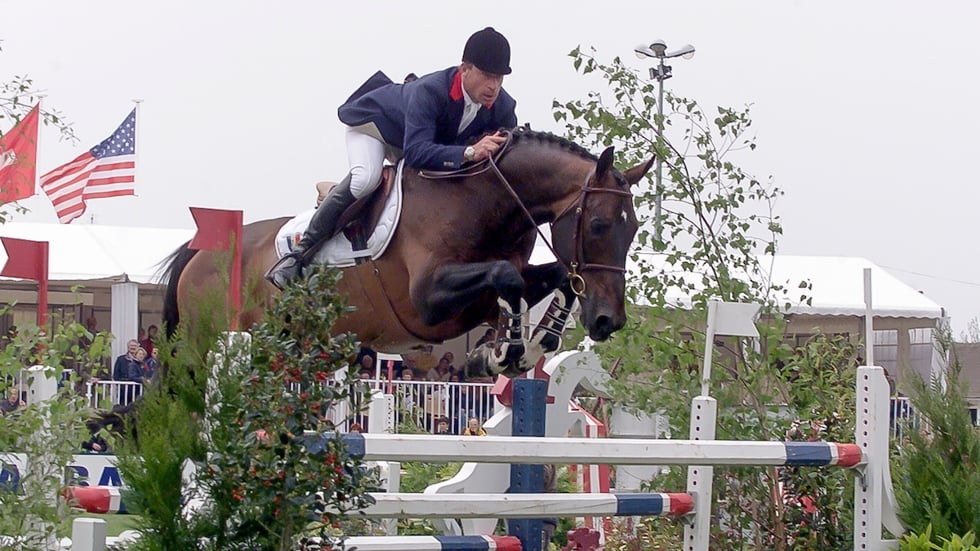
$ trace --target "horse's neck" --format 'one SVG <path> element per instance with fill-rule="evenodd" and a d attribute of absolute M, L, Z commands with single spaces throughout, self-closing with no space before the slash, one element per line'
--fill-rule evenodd
<path fill-rule="evenodd" d="M 502 167 L 502 172 L 524 205 L 539 223 L 552 220 L 578 198 L 593 164 L 589 160 L 567 152 L 558 152 L 550 155 L 534 157 L 529 150 L 527 156 L 515 155 L 511 162 Z"/>

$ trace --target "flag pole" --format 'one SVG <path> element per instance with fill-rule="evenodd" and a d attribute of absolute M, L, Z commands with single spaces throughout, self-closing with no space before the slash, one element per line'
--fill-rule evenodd
<path fill-rule="evenodd" d="M 38 98 L 37 109 L 38 107 L 38 121 L 35 150 L 34 164 L 35 162 L 34 181 L 33 183 L 34 187 L 32 197 L 38 194 L 40 187 L 39 182 L 41 174 L 40 168 L 42 155 L 41 148 L 43 125 L 43 102 L 46 96 L 41 94 Z"/>
<path fill-rule="evenodd" d="M 234 231 L 233 251 L 230 280 L 231 301 L 233 312 L 230 326 L 232 331 L 239 331 L 239 315 L 241 311 L 242 283 L 241 285 L 242 259 L 242 236 L 243 212 L 238 210 L 235 214 L 236 221 Z"/>
<path fill-rule="evenodd" d="M 40 253 L 38 272 L 39 279 L 37 323 L 40 330 L 45 328 L 47 321 L 48 299 L 48 282 L 49 260 L 49 243 L 46 241 L 40 243 Z"/>
<path fill-rule="evenodd" d="M 138 177 L 140 165 L 139 160 L 139 154 L 141 141 L 140 130 L 140 117 L 141 105 L 144 100 L 140 99 L 132 99 L 133 103 L 135 103 L 135 110 L 134 123 L 135 127 L 134 132 L 134 182 L 133 186 L 134 190 L 134 196 L 139 196 L 136 190 L 137 183 L 139 183 L 139 179 Z"/>

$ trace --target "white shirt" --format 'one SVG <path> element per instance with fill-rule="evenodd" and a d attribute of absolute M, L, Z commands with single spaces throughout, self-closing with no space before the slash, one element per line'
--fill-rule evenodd
<path fill-rule="evenodd" d="M 472 100 L 464 88 L 463 87 L 464 110 L 457 133 L 457 135 L 461 134 L 474 120 L 481 106 L 482 105 Z"/>

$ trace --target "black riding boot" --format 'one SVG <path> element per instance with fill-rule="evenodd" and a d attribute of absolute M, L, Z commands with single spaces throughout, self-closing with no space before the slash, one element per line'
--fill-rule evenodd
<path fill-rule="evenodd" d="M 281 259 L 265 274 L 265 278 L 281 290 L 300 275 L 322 242 L 334 236 L 339 229 L 336 225 L 344 211 L 356 201 L 350 190 L 350 176 L 348 176 L 333 188 L 316 210 L 302 238 L 295 246 L 293 250 Z"/>

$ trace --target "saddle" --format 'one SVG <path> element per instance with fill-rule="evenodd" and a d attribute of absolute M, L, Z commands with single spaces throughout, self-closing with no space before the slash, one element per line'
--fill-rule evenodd
<path fill-rule="evenodd" d="M 349 240 L 355 250 L 361 250 L 367 248 L 367 239 L 376 228 L 383 213 L 386 200 L 392 191 L 396 175 L 396 167 L 388 165 L 382 169 L 381 182 L 372 193 L 356 201 L 342 213 L 337 226 Z M 316 184 L 318 195 L 316 202 L 317 207 L 323 201 L 332 188 L 336 186 L 336 182 L 323 181 Z"/>

